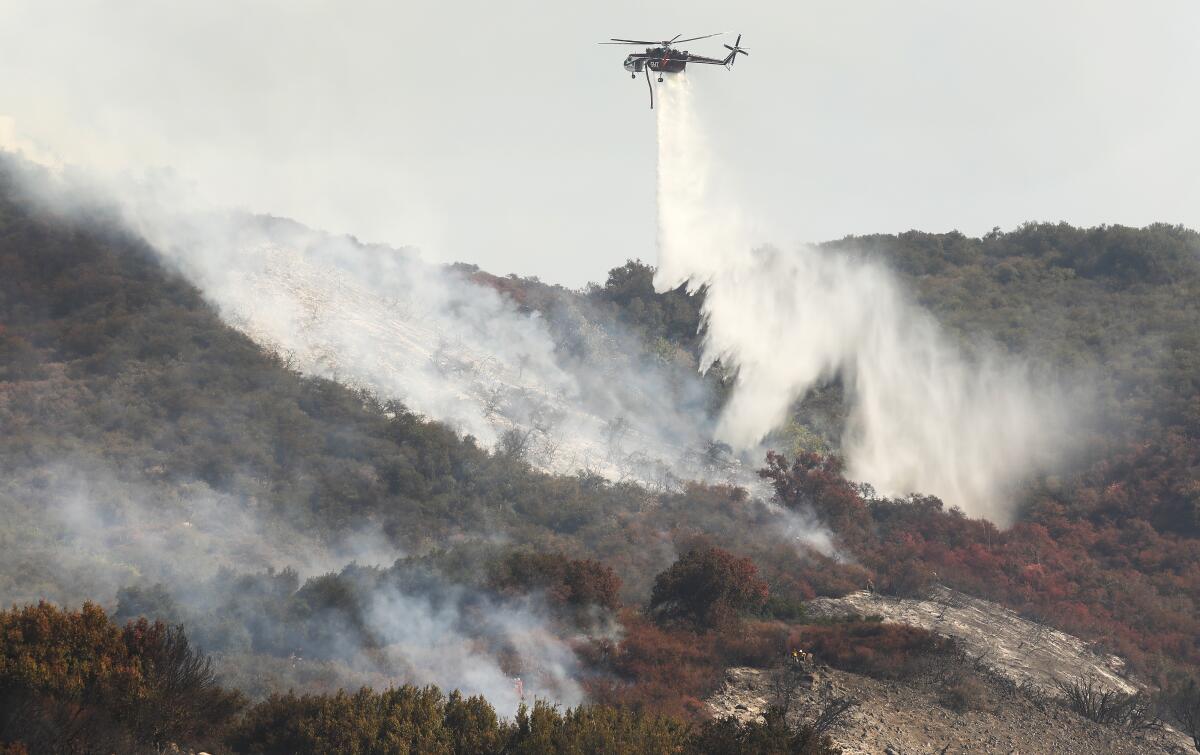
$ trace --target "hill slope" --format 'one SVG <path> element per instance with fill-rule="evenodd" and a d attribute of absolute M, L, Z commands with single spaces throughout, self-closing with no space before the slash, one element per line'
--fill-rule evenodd
<path fill-rule="evenodd" d="M 546 694 L 588 694 L 673 710 L 695 710 L 721 664 L 781 655 L 776 639 L 804 622 L 804 600 L 853 593 L 873 577 L 882 590 L 907 595 L 922 590 L 934 570 L 948 586 L 1004 605 L 1122 653 L 1151 682 L 1200 661 L 1200 506 L 1196 359 L 1195 235 L 1178 229 L 1085 231 L 1039 226 L 984 239 L 921 235 L 854 243 L 859 253 L 892 254 L 897 245 L 915 260 L 943 259 L 940 267 L 904 266 L 922 297 L 965 340 L 991 335 L 1041 360 L 1115 367 L 1097 380 L 1116 431 L 1095 431 L 1079 468 L 1031 484 L 1018 526 L 1006 532 L 955 513 L 933 499 L 882 500 L 841 478 L 837 460 L 808 451 L 837 449 L 838 383 L 796 406 L 796 424 L 778 437 L 800 454 L 767 466 L 777 506 L 728 486 L 681 483 L 652 488 L 588 473 L 552 475 L 532 467 L 518 445 L 488 447 L 385 396 L 308 375 L 227 323 L 195 287 L 162 265 L 156 252 L 96 210 L 63 217 L 30 205 L 0 168 L 0 477 L 0 601 L 102 601 L 122 618 L 144 614 L 189 622 L 225 669 L 262 695 L 274 688 L 466 678 L 464 668 L 430 669 L 432 644 L 391 620 L 397 614 L 443 617 L 434 636 L 456 640 L 471 663 L 488 668 L 489 693 L 516 707 L 508 676 L 544 677 Z M 541 312 L 551 333 L 579 333 L 579 323 L 610 319 L 635 335 L 637 350 L 686 370 L 695 364 L 701 296 L 653 293 L 648 267 L 632 262 L 584 293 L 463 269 L 462 274 L 524 312 Z M 771 594 L 737 644 L 719 626 L 697 630 L 659 623 L 643 606 L 658 575 L 681 553 L 715 544 L 752 559 Z M 566 573 L 608 585 L 623 598 L 564 609 Z M 830 528 L 841 559 L 814 551 L 812 511 Z M 1112 246 L 1140 250 L 1149 262 L 1109 264 Z M 566 566 L 567 556 L 606 563 L 618 583 L 592 567 Z M 581 677 L 612 686 L 575 689 Z M 1062 256 L 1057 248 L 1111 251 Z M 514 552 L 552 559 L 510 562 Z M 720 402 L 721 374 L 708 383 Z"/>

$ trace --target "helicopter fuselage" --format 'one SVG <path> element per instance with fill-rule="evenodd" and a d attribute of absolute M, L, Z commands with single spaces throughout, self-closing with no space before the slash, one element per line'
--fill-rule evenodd
<path fill-rule="evenodd" d="M 646 69 L 661 73 L 675 73 L 684 71 L 690 56 L 687 51 L 680 51 L 661 47 L 659 48 L 647 48 L 645 53 L 628 55 L 623 65 L 626 70 L 632 73 L 639 73 Z"/>

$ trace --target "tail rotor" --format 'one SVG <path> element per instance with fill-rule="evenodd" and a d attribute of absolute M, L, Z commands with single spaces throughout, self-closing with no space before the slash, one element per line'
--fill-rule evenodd
<path fill-rule="evenodd" d="M 741 34 L 739 34 L 733 46 L 726 44 L 722 45 L 730 51 L 729 55 L 725 58 L 724 63 L 727 68 L 732 66 L 738 54 L 749 55 L 748 51 L 740 47 Z"/>

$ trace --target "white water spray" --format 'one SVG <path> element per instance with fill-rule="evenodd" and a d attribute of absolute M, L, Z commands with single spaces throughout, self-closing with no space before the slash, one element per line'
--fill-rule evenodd
<path fill-rule="evenodd" d="M 658 144 L 659 269 L 654 283 L 661 292 L 685 283 L 692 289 L 707 286 L 703 369 L 718 361 L 737 370 L 737 384 L 715 430 L 718 438 L 741 450 L 754 446 L 787 421 L 794 402 L 835 377 L 842 378 L 850 410 L 842 441 L 850 478 L 868 481 L 885 494 L 931 493 L 973 515 L 1005 524 L 1012 519 L 1012 488 L 1045 463 L 1062 443 L 1065 417 L 1062 401 L 1054 390 L 1035 390 L 1027 368 L 984 355 L 968 360 L 949 343 L 934 320 L 909 300 L 895 276 L 876 261 L 807 246 L 786 250 L 755 246 L 737 204 L 715 196 L 709 179 L 710 155 L 691 104 L 691 90 L 686 77 L 678 74 L 659 87 Z"/>

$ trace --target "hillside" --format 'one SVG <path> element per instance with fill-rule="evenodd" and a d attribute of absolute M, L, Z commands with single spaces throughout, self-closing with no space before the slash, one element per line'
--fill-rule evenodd
<path fill-rule="evenodd" d="M 4 277 L 0 287 L 5 372 L 0 410 L 7 429 L 0 452 L 11 501 L 63 483 L 48 471 L 67 466 L 73 474 L 102 479 L 138 500 L 159 496 L 182 508 L 204 498 L 271 522 L 280 549 L 303 561 L 303 548 L 289 548 L 288 538 L 313 533 L 297 542 L 331 549 L 339 567 L 354 557 L 356 544 L 344 540 L 370 540 L 395 554 L 504 534 L 527 546 L 569 547 L 665 565 L 667 556 L 633 545 L 629 531 L 641 525 L 617 516 L 667 519 L 698 495 L 723 502 L 690 523 L 699 533 L 743 529 L 771 514 L 720 488 L 661 494 L 633 485 L 615 484 L 594 473 L 554 477 L 533 470 L 514 449 L 498 451 L 413 414 L 395 400 L 304 375 L 223 322 L 195 288 L 162 267 L 148 247 L 100 216 L 71 219 L 42 215 L 17 201 L 10 186 L 2 195 Z M 4 592 L 11 599 L 83 597 L 9 585 Z M 103 487 L 89 483 L 90 495 L 103 494 Z M 264 566 L 268 558 L 242 564 Z"/>
<path fill-rule="evenodd" d="M 405 599 L 469 642 L 481 636 L 512 634 L 505 626 L 480 626 L 467 615 L 481 600 L 512 604 L 510 621 L 543 625 L 545 609 L 485 589 L 489 572 L 512 550 L 595 557 L 614 569 L 622 598 L 634 604 L 646 600 L 653 577 L 691 542 L 741 532 L 739 552 L 758 555 L 776 577 L 783 607 L 803 596 L 789 572 L 804 569 L 805 555 L 790 545 L 793 516 L 753 500 L 737 489 L 690 484 L 665 491 L 608 480 L 590 471 L 558 477 L 533 469 L 516 448 L 489 447 L 415 414 L 394 400 L 302 374 L 225 323 L 194 287 L 163 266 L 151 250 L 101 212 L 67 217 L 37 209 L 8 184 L 0 194 L 0 304 L 5 372 L 0 387 L 2 544 L 0 596 L 5 603 L 98 601 L 123 617 L 142 613 L 191 624 L 230 674 L 257 663 L 262 673 L 252 682 L 260 693 L 291 687 L 319 689 L 390 680 L 412 671 L 410 656 L 386 664 L 362 654 L 373 645 L 398 641 L 384 617 L 359 614 L 383 609 L 376 598 Z M 403 556 L 429 579 L 396 578 L 395 590 L 360 590 L 358 564 L 388 567 Z M 359 627 L 362 642 L 345 645 L 287 638 L 312 631 L 304 622 L 315 617 Z M 522 664 L 494 647 L 468 651 L 464 661 L 485 664 L 509 701 L 516 699 L 501 673 L 518 674 Z M 457 671 L 434 666 L 419 679 L 448 683 Z M 259 615 L 272 615 L 279 627 L 255 627 Z"/>
<path fill-rule="evenodd" d="M 601 468 L 550 472 L 503 432 L 493 445 L 414 411 L 396 396 L 346 384 L 242 320 L 233 321 L 140 239 L 98 209 L 63 216 L 28 202 L 0 167 L 0 599 L 6 604 L 99 602 L 119 623 L 142 616 L 180 623 L 214 661 L 218 681 L 260 700 L 280 690 L 329 694 L 340 686 L 428 683 L 486 695 L 503 717 L 518 710 L 517 676 L 528 693 L 572 705 L 588 701 L 699 722 L 727 667 L 772 667 L 788 654 L 794 635 L 866 632 L 863 648 L 901 642 L 901 656 L 941 652 L 923 633 L 824 624 L 811 600 L 855 593 L 871 580 L 892 597 L 919 595 L 935 578 L 948 587 L 988 599 L 1123 656 L 1139 679 L 1151 686 L 1173 684 L 1200 665 L 1200 385 L 1200 288 L 1195 233 L 1173 228 L 1083 230 L 1037 225 L 981 239 L 913 234 L 838 242 L 853 252 L 891 257 L 921 299 L 965 344 L 996 343 L 1015 353 L 1090 375 L 1102 408 L 1073 467 L 1028 484 L 1018 525 L 1002 532 L 930 498 L 885 499 L 843 478 L 835 456 L 841 387 L 835 383 L 796 407 L 796 425 L 782 433 L 756 487 L 622 478 Z M 702 294 L 653 293 L 650 267 L 634 262 L 612 271 L 606 283 L 581 292 L 462 268 L 456 273 L 516 313 L 538 313 L 552 337 L 553 356 L 587 362 L 585 331 L 628 335 L 630 352 L 683 375 L 696 365 Z M 339 281 L 290 257 L 275 257 L 275 277 L 258 280 L 260 301 L 285 284 L 312 291 Z M 695 590 L 690 571 L 754 590 Z M 304 716 L 305 702 L 254 709 L 254 716 Z M 718 366 L 703 384 L 719 406 L 726 377 Z M 403 329 L 393 323 L 373 337 L 390 338 Z"/>

